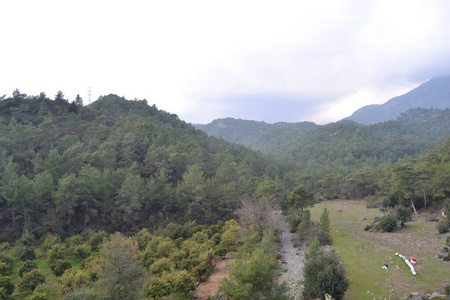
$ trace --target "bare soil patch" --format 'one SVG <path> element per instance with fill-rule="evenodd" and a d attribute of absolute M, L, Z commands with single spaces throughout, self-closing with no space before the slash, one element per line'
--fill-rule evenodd
<path fill-rule="evenodd" d="M 207 299 L 207 297 L 216 295 L 218 293 L 219 285 L 220 281 L 227 277 L 229 273 L 227 266 L 235 261 L 233 259 L 225 259 L 218 261 L 215 265 L 214 271 L 206 281 L 199 284 L 196 291 L 195 295 L 200 299 Z"/>

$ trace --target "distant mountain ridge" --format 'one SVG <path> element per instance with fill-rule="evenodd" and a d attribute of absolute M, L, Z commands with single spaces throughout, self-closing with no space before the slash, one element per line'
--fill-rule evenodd
<path fill-rule="evenodd" d="M 427 108 L 445 109 L 450 108 L 450 76 L 434 78 L 424 83 L 418 87 L 403 95 L 393 98 L 381 105 L 368 105 L 361 108 L 354 112 L 351 116 L 342 120 L 351 120 L 361 124 L 368 125 L 383 122 L 390 120 L 396 120 L 400 115 L 402 113 L 415 108 Z"/>
<path fill-rule="evenodd" d="M 264 150 L 275 144 L 283 143 L 287 140 L 300 133 L 315 129 L 318 125 L 312 122 L 299 122 L 295 123 L 281 122 L 270 124 L 265 122 L 239 119 L 229 118 L 223 118 L 221 119 L 217 119 L 208 124 L 193 124 L 196 128 L 204 131 L 210 135 L 221 138 L 229 142 L 241 144 L 258 151 L 267 152 Z"/>

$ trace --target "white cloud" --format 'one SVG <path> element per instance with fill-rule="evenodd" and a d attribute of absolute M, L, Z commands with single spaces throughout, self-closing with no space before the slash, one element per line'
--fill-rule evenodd
<path fill-rule="evenodd" d="M 42 90 L 52 97 L 60 89 L 72 100 L 78 92 L 87 101 L 87 87 L 92 86 L 93 99 L 103 94 L 114 93 L 130 98 L 144 98 L 165 110 L 195 119 L 186 119 L 191 122 L 219 117 L 224 113 L 234 114 L 226 103 L 221 104 L 215 99 L 229 99 L 236 96 L 277 95 L 281 98 L 300 99 L 292 107 L 298 110 L 303 104 L 309 108 L 304 113 L 318 112 L 313 115 L 303 115 L 300 110 L 296 119 L 308 119 L 322 122 L 335 121 L 356 109 L 373 101 L 384 102 L 407 87 L 446 73 L 450 64 L 449 4 L 445 1 L 312 1 L 135 1 L 31 1 L 4 1 L 0 3 L 0 39 L 2 43 L 0 59 L 0 94 L 11 93 L 16 87 L 29 94 L 37 94 Z M 245 117 L 246 111 L 234 111 L 237 116 Z M 254 116 L 258 113 L 253 111 L 247 116 Z M 316 110 L 310 108 L 317 102 Z"/>

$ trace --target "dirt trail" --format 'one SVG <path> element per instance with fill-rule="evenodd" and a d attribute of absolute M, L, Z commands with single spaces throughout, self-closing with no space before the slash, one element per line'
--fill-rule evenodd
<path fill-rule="evenodd" d="M 227 265 L 234 262 L 234 259 L 225 259 L 217 262 L 213 272 L 207 280 L 207 281 L 200 283 L 196 290 L 195 295 L 200 299 L 206 299 L 210 296 L 213 296 L 217 294 L 220 281 L 224 278 L 228 276 L 228 272 Z"/>
<path fill-rule="evenodd" d="M 300 248 L 295 248 L 293 244 L 293 240 L 295 236 L 295 233 L 290 233 L 289 226 L 280 210 L 279 210 L 274 213 L 274 225 L 280 230 L 280 250 L 279 250 L 281 257 L 280 266 L 282 270 L 288 270 L 283 272 L 279 279 L 280 284 L 284 281 L 288 284 L 292 299 L 300 299 L 300 295 L 303 279 L 303 269 L 305 250 L 306 250 L 304 246 Z"/>

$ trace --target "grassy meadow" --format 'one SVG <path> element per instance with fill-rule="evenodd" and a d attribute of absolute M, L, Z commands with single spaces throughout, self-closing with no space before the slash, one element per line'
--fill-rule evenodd
<path fill-rule="evenodd" d="M 394 233 L 368 232 L 364 231 L 364 227 L 372 222 L 375 216 L 381 216 L 379 209 L 367 209 L 365 201 L 337 200 L 317 203 L 311 210 L 312 219 L 317 223 L 324 207 L 328 207 L 331 223 L 331 234 L 333 238 L 333 248 L 341 258 L 350 280 L 350 286 L 346 293 L 346 299 L 401 299 L 413 292 L 432 293 L 441 290 L 445 285 L 450 283 L 450 262 L 444 262 L 437 259 L 436 255 L 445 244 L 445 235 L 438 234 L 435 223 L 425 222 L 425 215 L 413 216 L 413 221 L 407 223 L 407 228 Z M 408 257 L 417 257 L 416 271 L 418 276 L 413 276 L 404 261 L 394 254 L 398 252 Z M 389 271 L 382 269 L 383 264 L 389 264 Z"/>

